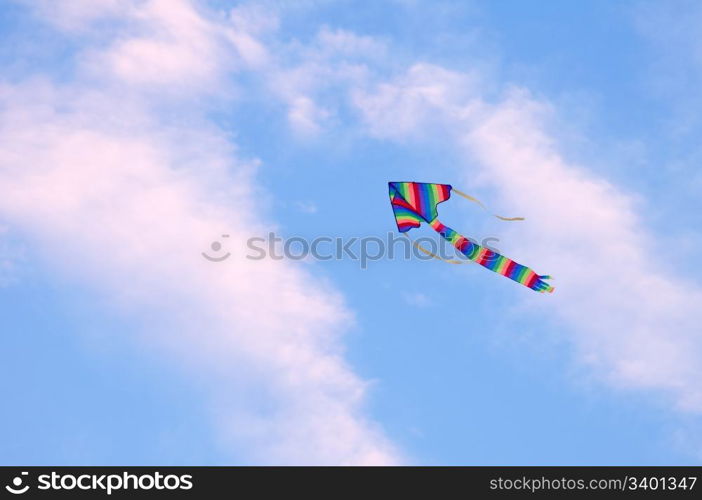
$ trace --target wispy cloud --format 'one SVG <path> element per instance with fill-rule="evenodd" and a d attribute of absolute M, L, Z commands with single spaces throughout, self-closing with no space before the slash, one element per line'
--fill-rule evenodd
<path fill-rule="evenodd" d="M 314 214 L 318 212 L 318 208 L 316 204 L 312 202 L 308 201 L 296 201 L 295 204 L 295 208 L 299 211 L 306 214 Z"/>
<path fill-rule="evenodd" d="M 416 307 L 424 308 L 432 305 L 431 299 L 426 295 L 420 292 L 403 292 L 402 297 L 405 302 L 411 306 Z"/>

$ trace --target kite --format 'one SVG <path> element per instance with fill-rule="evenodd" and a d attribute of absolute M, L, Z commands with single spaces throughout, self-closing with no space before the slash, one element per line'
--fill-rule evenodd
<path fill-rule="evenodd" d="M 544 280 L 551 279 L 549 275 L 539 275 L 531 269 L 474 242 L 441 223 L 438 219 L 437 205 L 449 199 L 451 191 L 476 203 L 485 208 L 480 201 L 445 184 L 410 182 L 389 182 L 389 193 L 392 207 L 399 232 L 404 234 L 413 228 L 419 227 L 424 221 L 469 259 L 494 272 L 511 279 L 537 292 L 553 292 L 554 288 Z M 508 218 L 494 215 L 500 219 L 508 221 L 523 220 L 522 218 Z M 431 256 L 440 258 L 419 246 L 415 243 L 418 248 Z M 447 261 L 453 263 L 461 263 L 457 261 Z"/>

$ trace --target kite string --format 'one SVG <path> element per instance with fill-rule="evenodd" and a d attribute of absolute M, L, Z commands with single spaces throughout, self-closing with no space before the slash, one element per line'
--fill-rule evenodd
<path fill-rule="evenodd" d="M 472 196 L 462 192 L 452 187 L 453 192 L 460 196 L 461 196 L 468 200 L 477 204 L 482 208 L 487 211 L 488 209 L 482 202 L 476 198 Z M 504 217 L 496 214 L 490 213 L 495 217 L 501 220 L 506 221 L 521 221 L 526 220 L 522 217 Z"/>

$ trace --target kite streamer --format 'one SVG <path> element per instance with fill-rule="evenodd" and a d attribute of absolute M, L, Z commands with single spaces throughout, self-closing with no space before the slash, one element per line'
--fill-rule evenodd
<path fill-rule="evenodd" d="M 453 187 L 453 192 L 460 196 L 461 196 L 479 205 L 485 210 L 488 208 L 479 200 L 473 197 L 454 188 Z M 505 217 L 494 214 L 490 214 L 497 218 L 504 221 L 522 221 L 525 219 L 522 217 Z"/>
<path fill-rule="evenodd" d="M 401 233 L 405 236 L 410 240 L 415 248 L 435 259 L 440 260 L 447 263 L 454 264 L 463 264 L 471 262 L 470 260 L 462 261 L 451 259 L 446 259 L 440 256 L 435 254 L 429 250 L 426 249 L 416 242 L 411 240 L 407 233 Z"/>
<path fill-rule="evenodd" d="M 471 196 L 454 189 L 451 185 L 413 182 L 389 182 L 389 191 L 391 203 L 399 231 L 403 233 L 420 226 L 422 222 L 428 223 L 431 227 L 469 259 L 494 272 L 511 279 L 537 292 L 553 292 L 554 288 L 544 280 L 552 278 L 547 275 L 539 275 L 531 269 L 487 248 L 471 241 L 439 221 L 437 205 L 449 199 L 451 191 L 485 208 L 482 202 Z M 453 264 L 462 263 L 459 261 L 447 260 L 437 256 L 415 243 L 416 247 L 427 254 Z M 525 220 L 521 217 L 510 218 L 494 215 L 499 219 L 508 221 Z"/>

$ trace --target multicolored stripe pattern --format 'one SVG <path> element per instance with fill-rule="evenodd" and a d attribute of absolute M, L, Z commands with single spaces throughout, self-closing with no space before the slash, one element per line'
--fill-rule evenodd
<path fill-rule="evenodd" d="M 486 268 L 541 293 L 552 293 L 555 288 L 543 280 L 551 278 L 547 275 L 539 275 L 531 269 L 512 260 L 500 254 L 471 241 L 435 219 L 430 223 L 431 227 L 449 242 L 466 257 Z"/>
<path fill-rule="evenodd" d="M 389 193 L 399 232 L 405 232 L 415 227 L 419 227 L 422 222 L 430 222 L 438 216 L 437 205 L 450 197 L 451 185 L 411 182 L 389 182 Z"/>
<path fill-rule="evenodd" d="M 415 227 L 420 227 L 421 222 L 426 222 L 457 249 L 468 258 L 484 267 L 513 280 L 533 290 L 543 293 L 553 293 L 554 287 L 544 281 L 551 277 L 547 275 L 539 275 L 529 268 L 493 251 L 474 243 L 443 224 L 437 219 L 438 213 L 436 206 L 449 198 L 452 187 L 450 185 L 406 182 L 390 182 L 389 187 L 391 203 L 395 216 L 399 232 L 406 232 Z"/>

